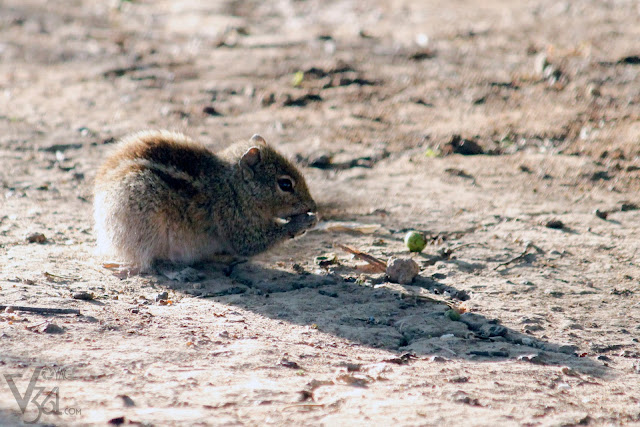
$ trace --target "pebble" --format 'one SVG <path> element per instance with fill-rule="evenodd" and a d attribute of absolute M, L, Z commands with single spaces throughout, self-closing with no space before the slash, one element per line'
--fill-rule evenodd
<path fill-rule="evenodd" d="M 51 334 L 60 334 L 64 333 L 64 329 L 56 324 L 54 323 L 50 323 L 46 325 L 46 326 L 43 330 L 43 332 Z"/>
<path fill-rule="evenodd" d="M 596 85 L 595 84 L 591 84 L 587 86 L 587 90 L 586 91 L 587 95 L 591 97 L 596 98 L 601 96 L 601 92 L 600 88 Z"/>
<path fill-rule="evenodd" d="M 569 376 L 578 377 L 580 376 L 578 372 L 571 368 L 567 366 L 563 366 L 561 369 L 562 374 Z"/>
<path fill-rule="evenodd" d="M 501 325 L 489 324 L 488 323 L 481 326 L 477 332 L 478 335 L 484 338 L 503 336 L 507 334 L 507 328 Z"/>
<path fill-rule="evenodd" d="M 120 398 L 124 407 L 133 407 L 135 406 L 135 402 L 131 399 L 131 397 L 127 395 L 118 395 L 117 398 Z"/>
<path fill-rule="evenodd" d="M 596 209 L 594 213 L 597 217 L 602 219 L 605 220 L 607 219 L 609 212 L 605 211 L 601 211 L 598 209 Z"/>
<path fill-rule="evenodd" d="M 521 342 L 523 345 L 530 346 L 534 343 L 533 339 L 526 337 L 525 337 L 521 339 Z"/>
<path fill-rule="evenodd" d="M 169 296 L 168 292 L 167 291 L 163 291 L 165 292 L 159 293 L 157 294 L 155 298 L 156 303 L 157 302 L 163 300 L 167 300 Z"/>
<path fill-rule="evenodd" d="M 561 220 L 553 219 L 554 220 L 550 220 L 544 225 L 548 228 L 555 229 L 562 229 L 564 228 L 564 224 Z"/>
<path fill-rule="evenodd" d="M 539 365 L 545 364 L 544 356 L 540 354 L 530 354 L 526 355 L 522 355 L 517 357 L 517 360 L 520 361 L 528 362 L 534 364 L 541 364 Z"/>
<path fill-rule="evenodd" d="M 37 232 L 31 234 L 26 237 L 26 241 L 30 243 L 35 243 L 42 244 L 47 242 L 47 240 L 46 236 L 42 233 Z"/>
<path fill-rule="evenodd" d="M 443 148 L 443 152 L 448 152 L 464 155 L 478 155 L 484 153 L 482 146 L 476 142 L 472 140 L 468 139 L 464 139 L 459 135 L 453 135 L 450 141 Z"/>
<path fill-rule="evenodd" d="M 549 64 L 547 56 L 545 53 L 541 53 L 535 57 L 534 66 L 535 73 L 542 76 L 545 69 Z"/>
<path fill-rule="evenodd" d="M 73 299 L 83 300 L 88 301 L 90 301 L 94 299 L 94 295 L 91 293 L 84 291 L 79 291 L 81 292 L 77 292 L 72 295 Z"/>
<path fill-rule="evenodd" d="M 321 267 L 327 267 L 331 265 L 338 264 L 338 259 L 335 253 L 328 253 L 323 255 L 315 257 L 315 263 Z"/>
<path fill-rule="evenodd" d="M 489 322 L 487 319 L 482 316 L 472 313 L 467 312 L 462 314 L 460 317 L 460 321 L 464 323 L 473 331 L 481 337 L 486 338 L 506 335 L 508 331 L 504 326 Z"/>
<path fill-rule="evenodd" d="M 414 260 L 405 258 L 397 258 L 393 257 L 388 260 L 386 273 L 390 281 L 401 284 L 410 284 L 419 273 L 420 269 L 418 265 Z"/>

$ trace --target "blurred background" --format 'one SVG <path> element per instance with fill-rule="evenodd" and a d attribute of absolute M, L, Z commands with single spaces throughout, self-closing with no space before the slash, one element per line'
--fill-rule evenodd
<path fill-rule="evenodd" d="M 374 156 L 383 149 L 392 152 L 420 146 L 433 148 L 436 155 L 455 134 L 473 140 L 488 152 L 513 152 L 521 150 L 585 152 L 598 156 L 605 150 L 620 149 L 630 155 L 639 136 L 640 88 L 639 80 L 640 6 L 637 1 L 422 1 L 323 1 L 318 0 L 238 1 L 45 1 L 5 0 L 0 3 L 0 116 L 3 129 L 0 142 L 18 145 L 47 137 L 62 141 L 105 140 L 142 128 L 188 129 L 191 136 L 207 135 L 207 142 L 217 147 L 259 131 L 269 139 L 292 143 L 291 151 L 330 151 L 333 157 L 352 150 Z"/>

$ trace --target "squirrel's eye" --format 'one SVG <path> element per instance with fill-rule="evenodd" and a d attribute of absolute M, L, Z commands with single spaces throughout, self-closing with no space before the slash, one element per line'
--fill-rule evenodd
<path fill-rule="evenodd" d="M 293 192 L 293 189 L 294 185 L 291 179 L 287 177 L 282 177 L 277 180 L 278 185 L 281 190 L 285 192 Z"/>

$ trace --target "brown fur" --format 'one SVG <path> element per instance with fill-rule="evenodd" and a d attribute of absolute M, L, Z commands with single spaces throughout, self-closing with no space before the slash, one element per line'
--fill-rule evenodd
<path fill-rule="evenodd" d="M 123 258 L 128 262 L 139 267 L 148 268 L 153 260 L 162 259 L 189 263 L 221 254 L 237 256 L 250 256 L 260 252 L 289 237 L 294 237 L 315 224 L 317 217 L 306 213 L 315 211 L 316 205 L 309 193 L 305 180 L 295 166 L 262 140 L 253 138 L 249 143 L 238 144 L 217 155 L 181 134 L 164 131 L 140 133 L 124 139 L 97 172 L 95 187 L 94 214 L 99 247 Z M 295 183 L 294 192 L 282 191 L 277 182 L 284 177 Z M 292 219 L 284 224 L 275 218 L 288 218 Z M 254 147 L 258 150 L 251 151 L 251 156 L 244 154 Z"/>

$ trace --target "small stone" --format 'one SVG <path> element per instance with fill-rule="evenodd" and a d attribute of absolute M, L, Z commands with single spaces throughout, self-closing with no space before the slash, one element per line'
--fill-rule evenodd
<path fill-rule="evenodd" d="M 590 177 L 590 180 L 595 181 L 600 181 L 602 180 L 607 181 L 611 180 L 611 177 L 608 172 L 603 170 L 604 171 L 597 171 L 593 173 Z"/>
<path fill-rule="evenodd" d="M 77 292 L 72 295 L 73 299 L 83 300 L 88 301 L 90 301 L 94 299 L 94 295 L 91 293 L 84 291 L 79 291 L 81 292 Z"/>
<path fill-rule="evenodd" d="M 475 155 L 483 154 L 483 148 L 476 142 L 472 140 L 463 138 L 459 135 L 456 134 L 451 137 L 451 140 L 442 147 L 442 151 L 444 154 L 448 154 Z"/>
<path fill-rule="evenodd" d="M 121 425 L 125 423 L 126 419 L 124 416 L 119 416 L 121 417 L 116 417 L 109 420 L 107 423 L 111 425 Z"/>
<path fill-rule="evenodd" d="M 315 257 L 315 263 L 321 267 L 327 267 L 338 263 L 338 259 L 335 253 L 328 253 L 323 255 Z"/>
<path fill-rule="evenodd" d="M 4 311 L 6 312 L 4 313 L 11 313 L 15 312 L 15 309 L 11 306 L 7 306 Z"/>
<path fill-rule="evenodd" d="M 627 211 L 638 210 L 639 208 L 637 204 L 629 202 L 624 202 L 621 207 L 621 211 Z"/>
<path fill-rule="evenodd" d="M 465 404 L 473 406 L 480 406 L 480 403 L 478 399 L 470 397 L 467 393 L 461 390 L 459 390 L 451 395 L 453 401 L 457 403 Z"/>
<path fill-rule="evenodd" d="M 545 66 L 543 71 L 542 74 L 543 78 L 548 79 L 554 76 L 559 74 L 560 72 L 556 67 L 550 64 L 546 66 Z"/>
<path fill-rule="evenodd" d="M 527 355 L 522 355 L 517 357 L 518 362 L 519 361 L 528 362 L 533 364 L 537 364 L 541 365 L 546 364 L 545 358 L 543 355 L 539 354 L 529 354 Z"/>
<path fill-rule="evenodd" d="M 300 365 L 297 362 L 289 360 L 285 358 L 284 358 L 280 361 L 279 365 L 280 365 L 287 368 L 294 369 L 302 369 Z"/>
<path fill-rule="evenodd" d="M 37 232 L 31 234 L 26 237 L 27 242 L 32 243 L 34 243 L 43 244 L 47 242 L 47 240 L 46 236 L 42 233 Z"/>
<path fill-rule="evenodd" d="M 534 63 L 534 69 L 537 75 L 543 75 L 544 70 L 550 65 L 548 61 L 547 55 L 545 53 L 541 53 L 536 56 Z"/>
<path fill-rule="evenodd" d="M 420 269 L 418 265 L 414 260 L 410 259 L 396 258 L 393 257 L 388 261 L 387 266 L 386 273 L 390 281 L 401 284 L 410 284 L 419 273 Z"/>
<path fill-rule="evenodd" d="M 221 116 L 222 114 L 217 111 L 213 106 L 207 106 L 203 108 L 203 113 L 212 116 Z"/>
<path fill-rule="evenodd" d="M 598 209 L 596 209 L 594 213 L 597 217 L 602 219 L 605 220 L 607 219 L 609 212 L 605 211 L 601 211 Z"/>
<path fill-rule="evenodd" d="M 54 323 L 50 323 L 46 325 L 46 326 L 42 331 L 46 333 L 53 334 L 60 334 L 64 333 L 64 329 L 56 324 Z"/>
<path fill-rule="evenodd" d="M 135 406 L 135 402 L 127 395 L 118 395 L 117 398 L 120 398 L 124 407 L 133 407 Z"/>
<path fill-rule="evenodd" d="M 164 300 L 168 300 L 169 295 L 167 291 L 165 291 L 161 293 L 156 294 L 155 301 L 158 302 Z"/>
<path fill-rule="evenodd" d="M 436 356 L 431 356 L 429 359 L 429 361 L 433 363 L 436 362 L 440 363 L 445 362 L 447 362 L 449 359 L 446 358 L 441 356 L 435 355 Z"/>
<path fill-rule="evenodd" d="M 544 291 L 544 294 L 555 298 L 560 298 L 564 296 L 564 292 L 552 289 L 548 289 Z"/>
<path fill-rule="evenodd" d="M 586 92 L 588 96 L 595 98 L 601 96 L 601 92 L 600 88 L 596 85 L 594 84 L 590 84 L 587 88 Z"/>
<path fill-rule="evenodd" d="M 327 169 L 331 167 L 332 161 L 332 155 L 325 153 L 320 153 L 308 159 L 308 165 L 315 168 L 322 169 Z"/>
<path fill-rule="evenodd" d="M 568 366 L 563 366 L 561 369 L 561 373 L 568 376 L 576 377 L 580 377 L 580 374 L 576 371 Z"/>
<path fill-rule="evenodd" d="M 484 338 L 503 336 L 507 334 L 507 328 L 501 325 L 491 324 L 487 323 L 482 325 L 477 332 L 478 335 Z"/>
<path fill-rule="evenodd" d="M 544 225 L 548 228 L 555 229 L 562 229 L 564 228 L 564 224 L 561 220 L 553 219 L 554 220 L 550 220 Z"/>

